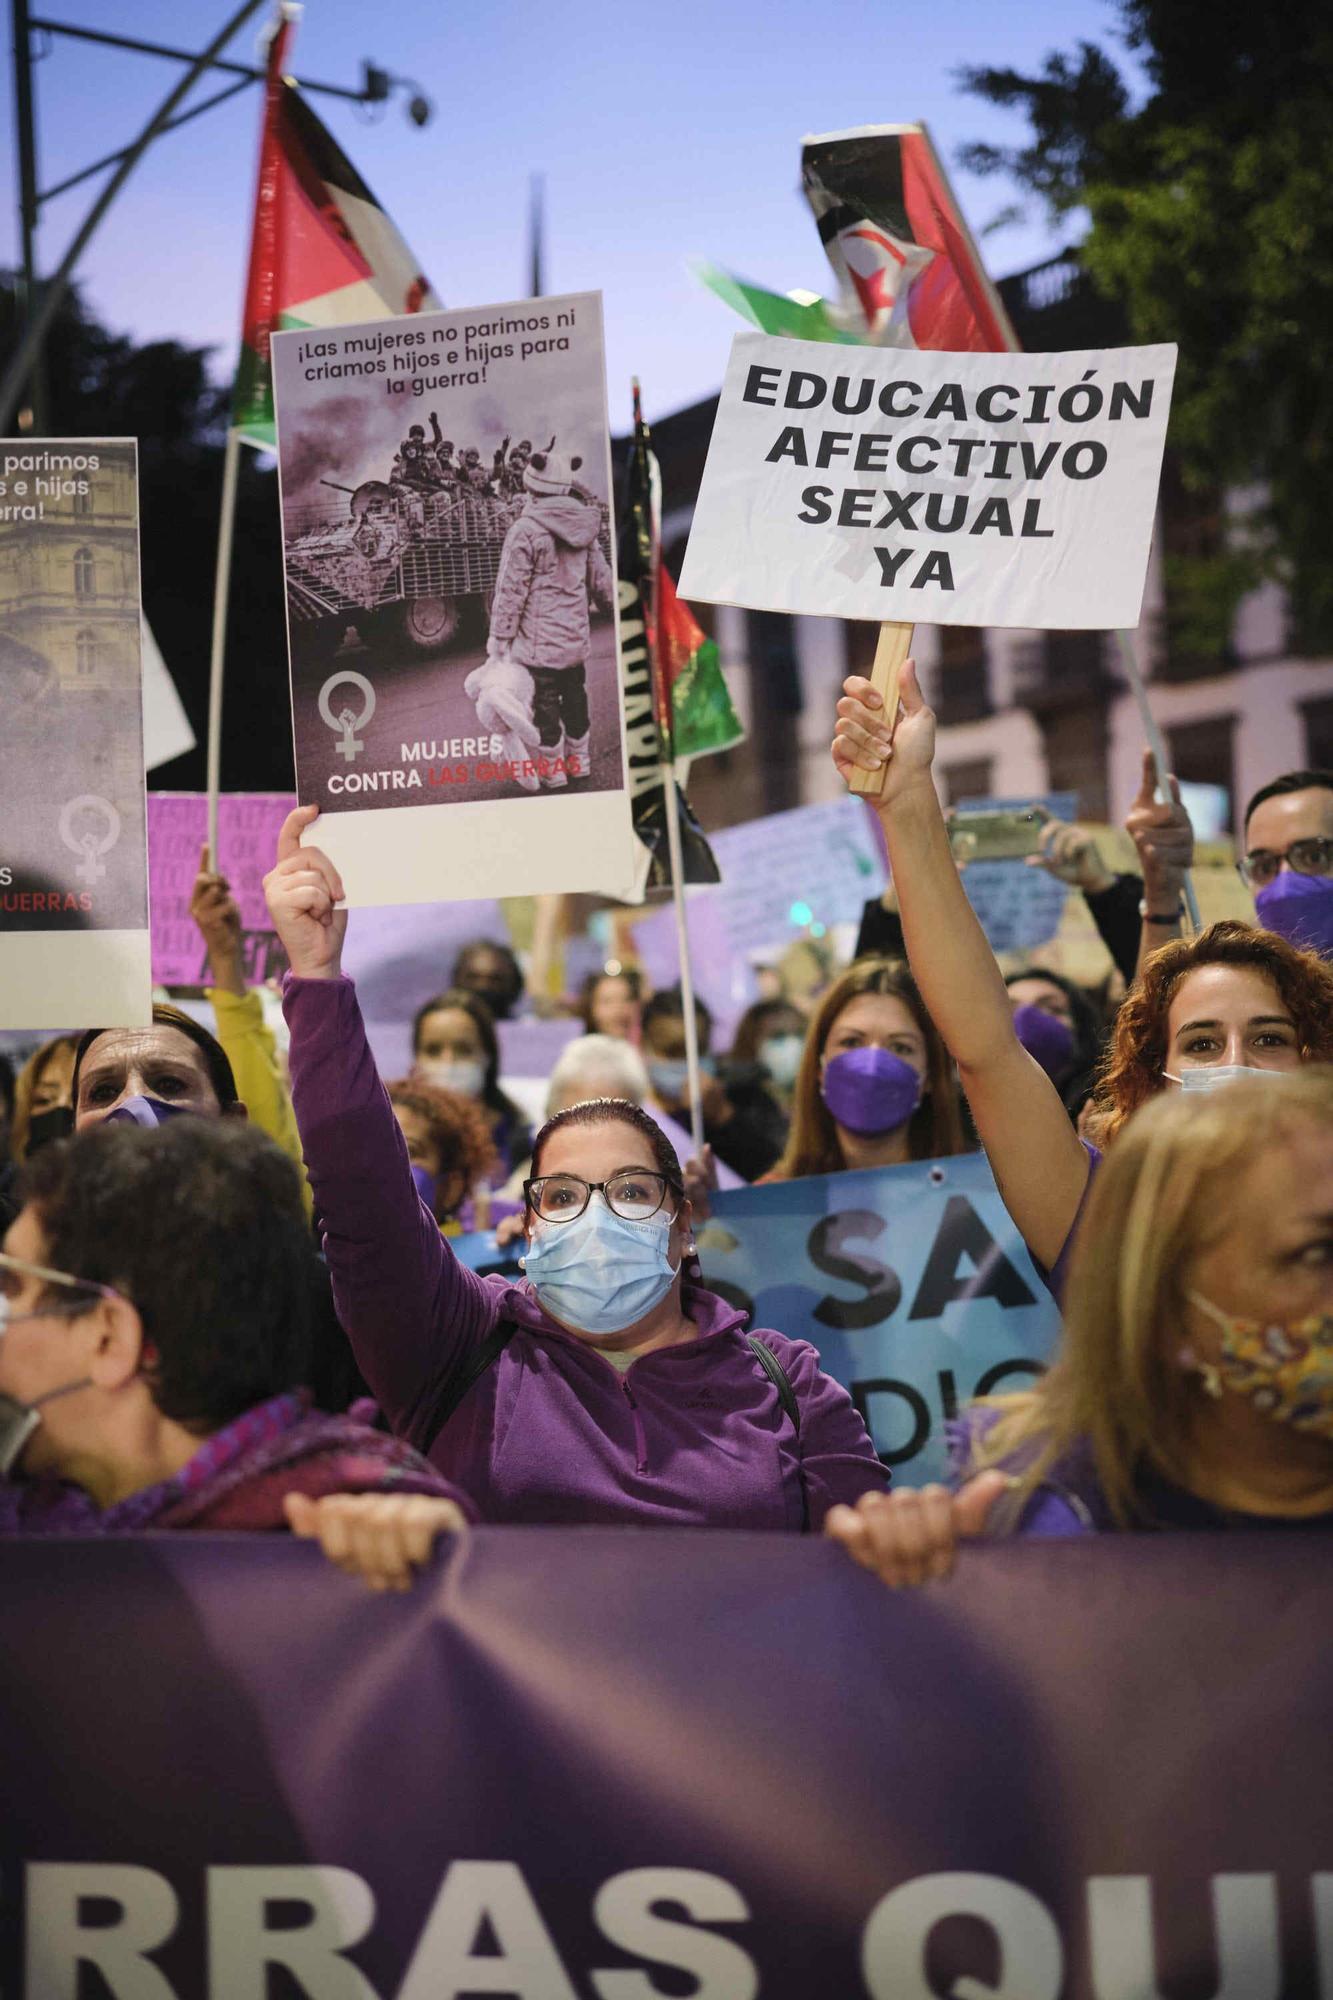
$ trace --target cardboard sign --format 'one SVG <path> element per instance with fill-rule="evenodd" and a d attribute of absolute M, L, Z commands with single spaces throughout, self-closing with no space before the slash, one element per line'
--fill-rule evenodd
<path fill-rule="evenodd" d="M 0 986 L 0 1027 L 36 1029 L 93 1021 L 106 1026 L 146 1024 L 152 1018 L 145 820 L 136 445 L 133 440 L 21 440 L 0 441 L 0 942 L 5 970 Z"/>
<path fill-rule="evenodd" d="M 850 1390 L 896 1483 L 916 1486 L 948 1476 L 943 1425 L 977 1394 L 1026 1386 L 1049 1358 L 1059 1334 L 1060 1316 L 1005 1209 L 984 1156 L 977 1154 L 896 1167 L 815 1177 L 719 1193 L 712 1198 L 712 1216 L 697 1232 L 705 1282 L 751 1314 L 755 1329 L 771 1326 L 816 1346 L 823 1369 Z"/>
<path fill-rule="evenodd" d="M 210 976 L 202 937 L 188 910 L 207 831 L 207 799 L 203 793 L 150 793 L 148 800 L 149 862 L 152 905 L 152 966 L 154 982 L 167 986 L 207 984 Z M 274 866 L 279 830 L 296 801 L 287 794 L 224 794 L 219 798 L 217 867 L 227 878 L 241 913 L 247 982 L 255 986 L 286 971 L 286 957 L 273 932 L 262 888 L 263 875 Z"/>
<path fill-rule="evenodd" d="M 1138 624 L 1176 357 L 1173 345 L 1058 354 L 966 354 L 826 346 L 744 332 L 734 340 L 680 582 L 682 597 L 789 612 L 888 621 L 1041 628 L 1132 628 Z"/>
<path fill-rule="evenodd" d="M 885 872 L 875 825 L 859 800 L 847 797 L 745 822 L 709 836 L 723 879 L 719 884 L 691 891 L 687 900 L 687 923 L 695 988 L 725 1023 L 758 996 L 755 962 L 775 958 L 789 945 L 808 935 L 812 922 L 825 927 L 859 924 L 863 904 L 882 890 Z M 634 924 L 634 943 L 655 986 L 672 985 L 679 979 L 678 944 L 673 911 L 663 907 Z"/>
<path fill-rule="evenodd" d="M 566 891 L 621 892 L 633 875 L 619 685 L 610 460 L 599 294 L 583 294 L 275 335 L 273 347 L 298 796 L 321 807 L 318 841 L 340 868 L 352 906 Z"/>

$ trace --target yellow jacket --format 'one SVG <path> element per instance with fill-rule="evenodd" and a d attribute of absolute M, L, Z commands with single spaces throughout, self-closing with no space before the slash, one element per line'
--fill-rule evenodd
<path fill-rule="evenodd" d="M 206 992 L 216 1019 L 218 1039 L 231 1064 L 238 1093 L 253 1123 L 295 1161 L 301 1171 L 302 1194 L 308 1215 L 313 1213 L 313 1197 L 304 1171 L 303 1156 L 284 1065 L 272 1033 L 264 1019 L 260 995 L 254 990 L 241 995 L 214 987 Z"/>

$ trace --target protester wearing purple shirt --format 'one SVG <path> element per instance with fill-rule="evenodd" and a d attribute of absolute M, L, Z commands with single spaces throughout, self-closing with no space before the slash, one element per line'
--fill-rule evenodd
<path fill-rule="evenodd" d="M 845 1391 L 822 1373 L 810 1345 L 765 1332 L 766 1362 L 746 1338 L 746 1316 L 696 1282 L 690 1216 L 673 1150 L 639 1108 L 608 1099 L 561 1114 L 538 1139 L 529 1186 L 527 1281 L 479 1277 L 460 1266 L 416 1194 L 403 1138 L 371 1059 L 353 987 L 339 972 L 345 917 L 338 874 L 320 850 L 298 844 L 315 811 L 301 807 L 288 819 L 265 891 L 293 970 L 285 991 L 293 1098 L 342 1322 L 391 1425 L 474 1498 L 484 1521 L 705 1526 L 795 1531 L 820 1526 L 830 1508 L 888 1484 L 865 1427 Z"/>

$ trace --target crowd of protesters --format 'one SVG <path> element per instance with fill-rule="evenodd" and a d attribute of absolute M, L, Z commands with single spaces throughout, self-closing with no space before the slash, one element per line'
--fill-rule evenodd
<path fill-rule="evenodd" d="M 482 939 L 463 950 L 412 1014 L 410 1064 L 382 1081 L 341 955 L 349 916 L 310 807 L 289 817 L 265 891 L 286 960 L 284 1052 L 261 995 L 245 988 L 236 902 L 205 853 L 191 908 L 206 945 L 215 1033 L 168 1003 L 141 1029 L 86 1028 L 53 1038 L 0 1078 L 0 1530 L 50 1534 L 196 1528 L 297 1531 L 377 1587 L 405 1587 L 435 1542 L 474 1521 L 822 1531 L 892 1585 L 943 1578 L 960 1536 L 1333 1525 L 1333 773 L 1293 772 L 1264 787 L 1247 809 L 1240 872 L 1255 894 L 1256 918 L 1180 935 L 1191 830 L 1178 798 L 1160 804 L 1150 766 L 1128 817 L 1142 875 L 1110 875 L 1086 833 L 1051 822 L 1035 860 L 1083 892 L 1125 986 L 1116 1005 L 1035 962 L 1002 972 L 968 899 L 933 781 L 934 722 L 909 665 L 894 727 L 868 681 L 846 682 L 832 749 L 839 770 L 877 769 L 892 889 L 866 910 L 855 958 L 753 1004 L 722 1054 L 708 1009 L 696 1002 L 704 1151 L 682 1158 L 691 1113 L 684 1001 L 611 960 L 569 1002 L 570 1034 L 548 1072 L 541 1127 L 503 1067 L 504 1030 L 527 1006 L 523 965 L 508 944 Z M 748 1183 L 896 1166 L 977 1149 L 1065 1318 L 1053 1365 L 1028 1392 L 979 1401 L 952 1426 L 953 1486 L 893 1490 L 864 1422 L 809 1343 L 750 1322 L 704 1282 L 693 1233 L 721 1166 Z M 450 1246 L 478 1229 L 521 1251 L 521 1270 L 472 1271 Z"/>

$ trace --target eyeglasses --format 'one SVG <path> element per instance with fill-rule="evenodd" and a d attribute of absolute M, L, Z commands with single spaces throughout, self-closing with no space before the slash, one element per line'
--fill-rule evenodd
<path fill-rule="evenodd" d="M 1312 876 L 1327 876 L 1333 873 L 1333 839 L 1315 836 L 1295 841 L 1283 852 L 1260 849 L 1246 854 L 1235 864 L 1242 879 L 1250 888 L 1264 887 L 1276 879 L 1284 859 L 1296 873 Z"/>
<path fill-rule="evenodd" d="M 580 1177 L 567 1174 L 545 1176 L 524 1182 L 524 1195 L 530 1209 L 543 1220 L 553 1222 L 573 1221 L 584 1213 L 594 1192 L 600 1192 L 611 1211 L 626 1220 L 645 1221 L 661 1210 L 671 1192 L 679 1199 L 685 1190 L 661 1173 L 634 1168 L 618 1170 L 602 1183 L 590 1183 Z"/>
<path fill-rule="evenodd" d="M 121 1296 L 114 1288 L 31 1263 L 0 1252 L 0 1334 L 13 1320 L 50 1316 L 75 1316 L 90 1309 L 97 1298 L 117 1298 Z M 82 1298 L 42 1306 L 40 1310 L 17 1314 L 11 1312 L 12 1303 L 22 1289 L 24 1280 L 35 1278 L 44 1284 L 65 1287 L 70 1291 L 85 1294 Z"/>

